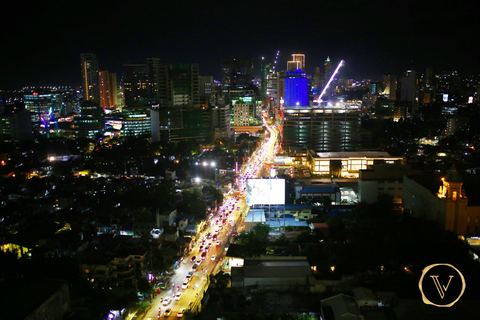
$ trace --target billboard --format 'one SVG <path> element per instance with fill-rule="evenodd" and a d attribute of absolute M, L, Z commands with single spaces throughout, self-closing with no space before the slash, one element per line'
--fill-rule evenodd
<path fill-rule="evenodd" d="M 247 205 L 285 205 L 285 179 L 246 179 L 246 199 Z"/>

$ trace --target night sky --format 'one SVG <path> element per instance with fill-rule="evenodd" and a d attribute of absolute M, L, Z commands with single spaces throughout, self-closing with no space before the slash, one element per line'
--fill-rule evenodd
<path fill-rule="evenodd" d="M 10 1 L 1 7 L 0 89 L 13 89 L 31 85 L 80 85 L 79 57 L 81 52 L 93 52 L 97 54 L 101 69 L 116 73 L 120 80 L 122 63 L 137 62 L 144 63 L 147 57 L 157 57 L 166 62 L 200 62 L 200 74 L 220 77 L 220 60 L 227 56 L 250 57 L 255 58 L 255 67 L 259 67 L 260 57 L 264 56 L 269 61 L 273 60 L 278 49 L 281 53 L 279 64 L 283 69 L 291 53 L 305 53 L 308 74 L 313 74 L 314 67 L 322 65 L 328 55 L 334 64 L 343 59 L 347 62 L 341 71 L 340 77 L 377 78 L 386 73 L 400 74 L 404 70 L 415 67 L 422 71 L 427 64 L 433 66 L 437 71 L 456 70 L 462 74 L 480 72 L 479 50 L 480 26 L 477 7 L 474 1 L 391 1 L 341 1 L 250 1 L 246 0 L 198 1 L 97 1 Z"/>

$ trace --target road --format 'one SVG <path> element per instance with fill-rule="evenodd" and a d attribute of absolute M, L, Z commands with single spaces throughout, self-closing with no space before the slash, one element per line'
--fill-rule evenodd
<path fill-rule="evenodd" d="M 245 183 L 247 178 L 258 178 L 262 173 L 264 166 L 270 163 L 278 150 L 277 139 L 278 131 L 275 125 L 267 122 L 268 117 L 264 115 L 263 120 L 268 132 L 267 136 L 238 174 L 237 185 L 224 197 L 224 201 L 216 213 L 207 219 L 208 227 L 198 236 L 198 240 L 193 250 L 187 255 L 183 257 L 181 264 L 176 270 L 171 280 L 173 286 L 164 290 L 153 299 L 151 307 L 143 319 L 151 320 L 161 318 L 176 318 L 179 310 L 183 308 L 196 312 L 200 311 L 200 302 L 208 286 L 208 276 L 222 270 L 222 264 L 226 249 L 232 232 L 242 231 L 243 218 L 246 211 L 245 196 Z M 188 288 L 182 290 L 182 285 L 190 271 L 192 276 Z M 161 301 L 169 296 L 172 300 L 168 305 L 164 305 Z M 182 295 L 179 301 L 172 299 L 178 291 Z M 204 251 L 205 247 L 210 247 L 203 261 L 201 256 Z M 165 316 L 165 311 L 169 307 L 171 311 L 170 316 Z M 195 271 L 191 268 L 200 261 Z M 218 243 L 212 238 L 216 233 Z"/>

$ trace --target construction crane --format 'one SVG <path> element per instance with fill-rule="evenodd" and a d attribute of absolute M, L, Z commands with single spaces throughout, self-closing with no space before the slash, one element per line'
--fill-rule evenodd
<path fill-rule="evenodd" d="M 343 60 L 342 59 L 336 68 L 334 72 L 325 86 L 323 90 L 319 96 L 318 99 L 319 104 L 321 102 L 322 102 L 321 98 L 325 93 L 329 86 L 332 81 L 337 73 L 338 73 L 339 69 L 344 65 L 345 61 Z"/>

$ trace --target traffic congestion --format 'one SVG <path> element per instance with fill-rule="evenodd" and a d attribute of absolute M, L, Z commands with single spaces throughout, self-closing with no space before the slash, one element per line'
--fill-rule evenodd
<path fill-rule="evenodd" d="M 268 123 L 264 114 L 264 125 L 267 129 L 266 137 L 237 174 L 236 184 L 224 197 L 223 204 L 211 212 L 205 223 L 205 227 L 197 233 L 193 247 L 187 254 L 182 257 L 180 264 L 171 277 L 170 285 L 159 293 L 153 301 L 149 312 L 145 315 L 144 319 L 166 318 L 175 316 L 178 318 L 182 318 L 186 310 L 197 311 L 203 296 L 208 287 L 208 275 L 223 271 L 225 254 L 236 233 L 243 231 L 243 224 L 247 207 L 245 201 L 246 179 L 253 178 L 258 178 L 261 174 L 265 164 L 271 162 L 278 149 L 277 137 L 278 132 L 275 126 Z"/>

